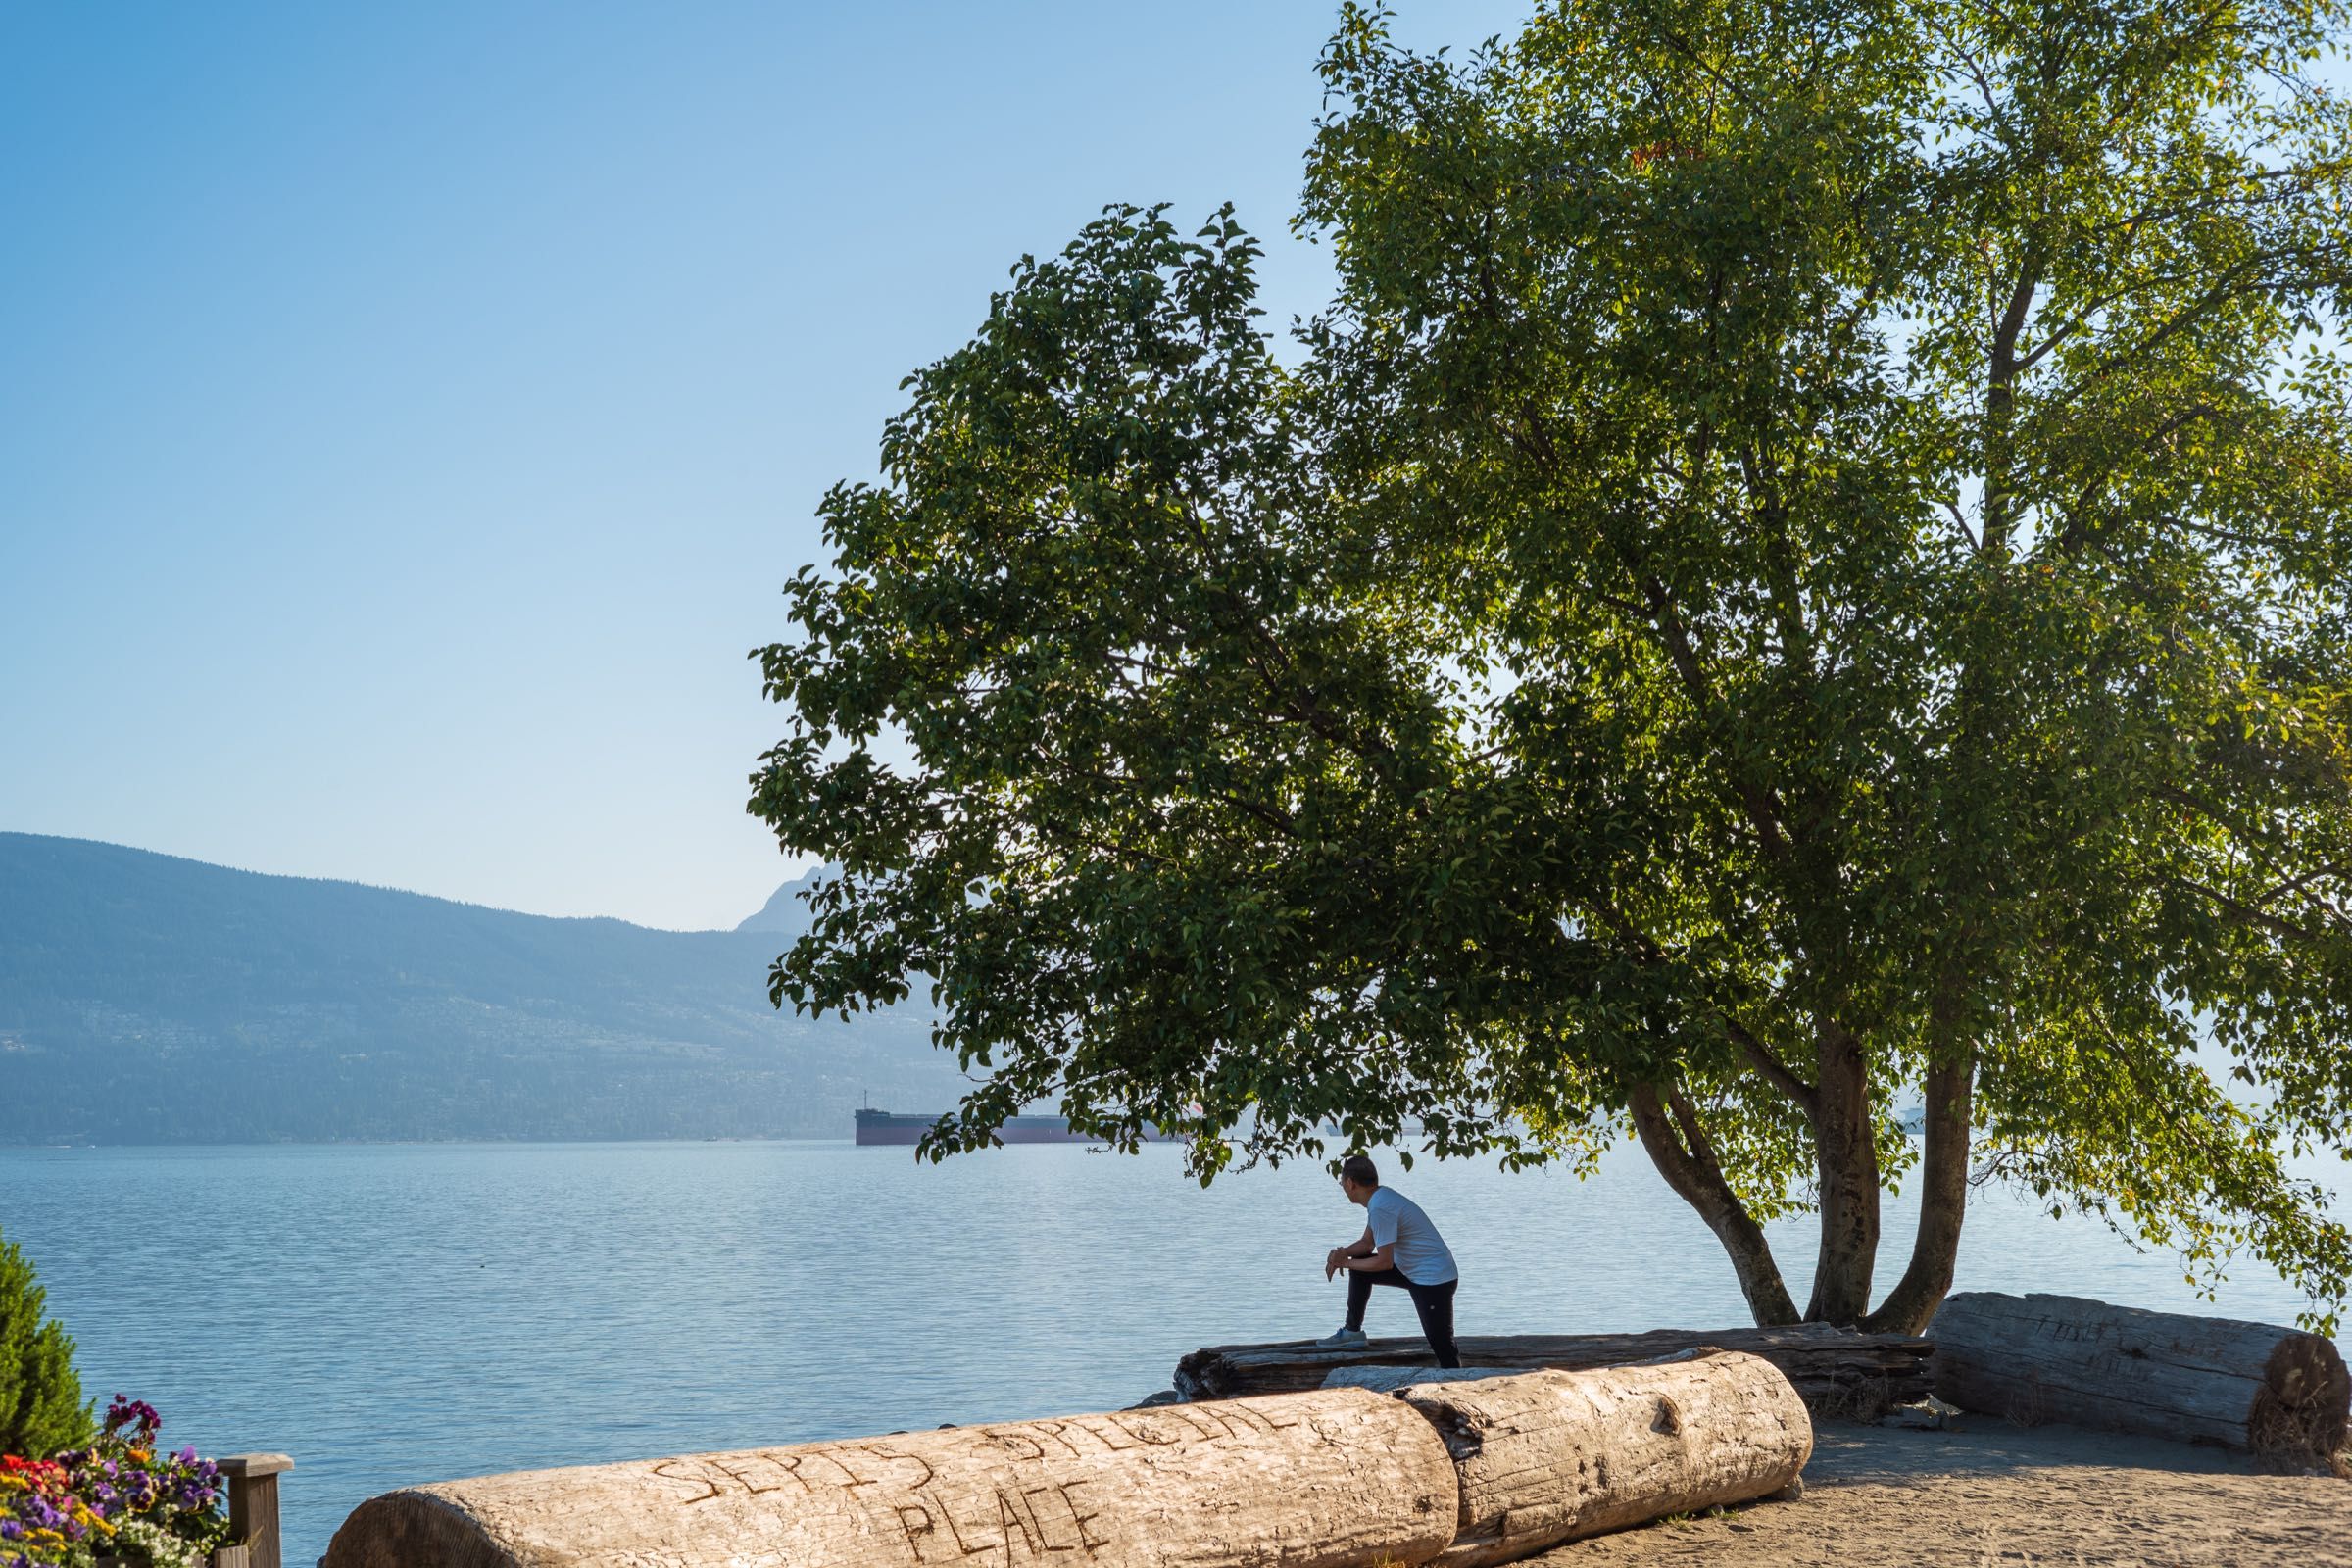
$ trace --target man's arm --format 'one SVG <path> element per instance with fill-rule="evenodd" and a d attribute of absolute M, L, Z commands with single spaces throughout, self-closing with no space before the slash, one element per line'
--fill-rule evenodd
<path fill-rule="evenodd" d="M 1370 1256 L 1375 1250 L 1371 1230 L 1368 1225 L 1363 1234 L 1356 1242 L 1331 1250 L 1326 1255 L 1326 1280 L 1343 1269 L 1353 1266 L 1350 1260 Z"/>
<path fill-rule="evenodd" d="M 1341 1266 L 1347 1269 L 1357 1272 L 1378 1272 L 1394 1268 L 1393 1251 L 1395 1244 L 1391 1243 L 1372 1248 L 1368 1252 L 1350 1252 Z"/>

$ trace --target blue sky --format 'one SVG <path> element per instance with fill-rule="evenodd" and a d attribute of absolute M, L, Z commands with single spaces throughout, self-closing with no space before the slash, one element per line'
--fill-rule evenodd
<path fill-rule="evenodd" d="M 1107 201 L 1171 201 L 1188 216 L 1229 199 L 1270 245 L 1265 301 L 1279 318 L 1321 303 L 1327 264 L 1284 233 L 1319 91 L 1312 68 L 1337 3 L 600 4 L 8 6 L 0 18 L 0 828 L 102 839 L 265 871 L 350 878 L 527 910 L 691 928 L 734 923 L 792 869 L 741 807 L 756 755 L 781 731 L 744 653 L 784 633 L 779 585 L 821 551 L 812 507 L 830 481 L 866 474 L 904 374 L 967 338 L 1015 257 L 1056 249 Z M 1468 44 L 1516 23 L 1526 0 L 1403 0 L 1398 32 L 1415 45 Z"/>

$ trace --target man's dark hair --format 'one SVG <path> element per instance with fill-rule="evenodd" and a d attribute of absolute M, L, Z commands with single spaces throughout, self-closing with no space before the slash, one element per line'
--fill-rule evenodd
<path fill-rule="evenodd" d="M 1376 1165 L 1372 1159 L 1362 1153 L 1346 1157 L 1340 1170 L 1343 1177 L 1358 1186 L 1369 1188 L 1377 1187 L 1379 1183 Z"/>

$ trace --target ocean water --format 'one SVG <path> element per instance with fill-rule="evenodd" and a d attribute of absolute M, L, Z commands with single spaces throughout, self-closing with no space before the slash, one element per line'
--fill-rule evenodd
<path fill-rule="evenodd" d="M 926 1166 L 903 1149 L 766 1143 L 0 1150 L 0 1232 L 33 1258 L 52 1310 L 75 1337 L 85 1393 L 142 1396 L 165 1412 L 165 1440 L 212 1453 L 284 1450 L 298 1466 L 281 1484 L 289 1563 L 310 1564 L 360 1499 L 401 1485 L 485 1473 L 1119 1407 L 1166 1386 L 1178 1356 L 1201 1345 L 1316 1336 L 1340 1323 L 1344 1285 L 1322 1280 L 1323 1251 L 1360 1233 L 1361 1217 L 1317 1166 L 1247 1171 L 1199 1189 L 1168 1146 L 1128 1158 L 1069 1145 L 1011 1148 Z M 1506 1174 L 1483 1161 L 1383 1171 L 1429 1211 L 1460 1260 L 1459 1333 L 1617 1331 L 1746 1322 L 1727 1261 L 1703 1225 L 1627 1150 L 1586 1183 L 1559 1172 Z M 2278 1277 L 2250 1260 L 2206 1303 L 2169 1256 L 2139 1253 L 2105 1230 L 1992 1192 L 1978 1194 L 1963 1246 L 1959 1288 L 2059 1291 L 2133 1304 L 2289 1322 L 2306 1303 Z M 1802 1220 L 1774 1226 L 1776 1247 L 1801 1301 L 1812 1258 Z M 1897 1198 L 1886 1218 L 1885 1281 L 1907 1254 L 1915 1209 Z M 1374 1298 L 1373 1334 L 1415 1332 L 1402 1292 Z"/>

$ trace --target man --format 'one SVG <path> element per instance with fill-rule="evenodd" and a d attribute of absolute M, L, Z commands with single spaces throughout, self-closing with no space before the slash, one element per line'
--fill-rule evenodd
<path fill-rule="evenodd" d="M 1342 1162 L 1341 1186 L 1348 1200 L 1367 1209 L 1368 1224 L 1361 1238 L 1348 1246 L 1332 1249 L 1326 1259 L 1326 1280 L 1343 1269 L 1349 1273 L 1348 1314 L 1344 1328 L 1314 1343 L 1321 1348 L 1348 1348 L 1368 1344 L 1362 1324 L 1374 1285 L 1398 1286 L 1410 1293 L 1423 1332 L 1442 1369 L 1461 1365 L 1453 1337 L 1453 1301 L 1459 1274 L 1451 1253 L 1425 1212 L 1407 1198 L 1380 1184 L 1372 1159 L 1357 1153 Z"/>

